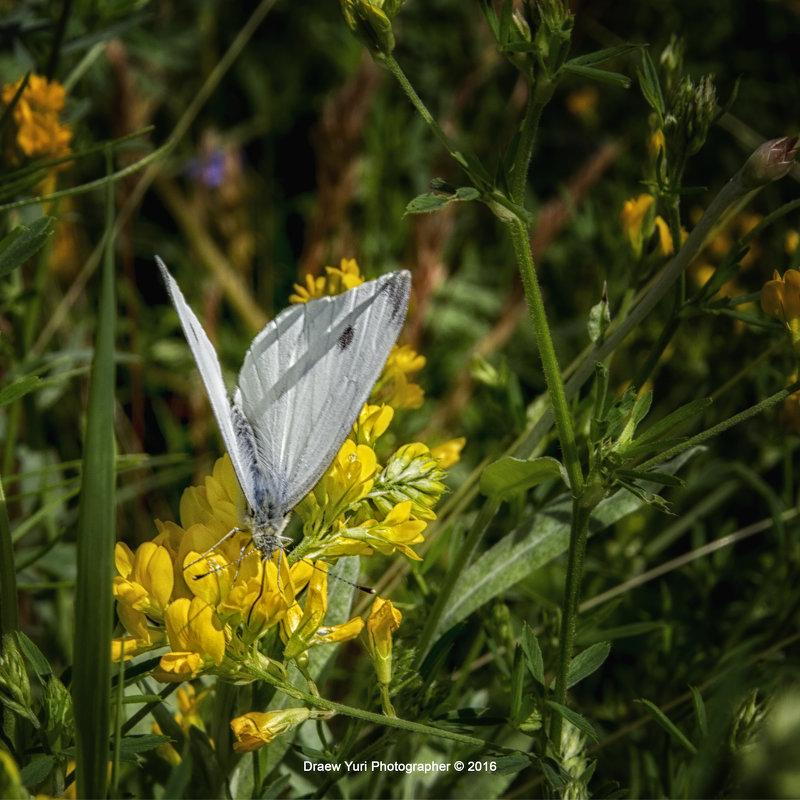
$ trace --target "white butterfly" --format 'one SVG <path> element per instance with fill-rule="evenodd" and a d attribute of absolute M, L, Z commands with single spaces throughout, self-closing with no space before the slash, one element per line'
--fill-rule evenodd
<path fill-rule="evenodd" d="M 338 452 L 379 376 L 405 320 L 411 282 L 409 271 L 393 272 L 338 295 L 310 300 L 283 310 L 255 337 L 245 356 L 231 402 L 215 350 L 161 258 L 155 257 L 198 367 L 247 505 L 244 521 L 265 560 L 291 539 L 282 535 L 293 507 L 313 488 Z"/>

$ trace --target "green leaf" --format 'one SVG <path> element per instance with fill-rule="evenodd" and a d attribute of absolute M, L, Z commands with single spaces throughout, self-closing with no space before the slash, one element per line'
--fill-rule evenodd
<path fill-rule="evenodd" d="M 512 0 L 503 0 L 503 5 L 501 11 L 498 40 L 500 44 L 504 44 L 508 41 L 509 35 L 509 31 L 511 24 L 513 7 Z"/>
<path fill-rule="evenodd" d="M 580 66 L 594 66 L 619 57 L 642 47 L 641 45 L 631 44 L 624 44 L 576 57 L 568 61 L 565 66 L 573 65 Z"/>
<path fill-rule="evenodd" d="M 466 202 L 477 200 L 480 196 L 480 192 L 475 187 L 469 186 L 457 187 L 455 194 L 455 199 L 459 201 Z"/>
<path fill-rule="evenodd" d="M 435 643 L 440 636 L 489 601 L 555 558 L 566 552 L 569 540 L 572 500 L 566 493 L 550 503 L 509 533 L 460 574 L 455 583 L 446 608 L 439 620 L 431 641 Z M 619 491 L 599 504 L 591 515 L 589 531 L 591 536 L 645 505 L 645 499 L 625 491 Z M 670 474 L 676 471 L 699 452 L 702 448 L 691 448 L 663 466 Z"/>
<path fill-rule="evenodd" d="M 636 701 L 644 706 L 656 722 L 677 742 L 685 748 L 693 755 L 696 755 L 698 751 L 696 747 L 676 725 L 667 716 L 663 711 L 650 701 L 642 698 Z"/>
<path fill-rule="evenodd" d="M 478 199 L 481 193 L 474 187 L 458 187 L 453 193 L 445 194 L 438 192 L 430 192 L 422 194 L 411 200 L 407 205 L 404 214 L 410 214 L 431 213 L 440 210 L 452 202 L 466 202 Z"/>
<path fill-rule="evenodd" d="M 576 655 L 571 661 L 567 673 L 567 689 L 575 685 L 598 669 L 603 663 L 609 655 L 611 648 L 610 642 L 604 641 L 592 645 Z"/>
<path fill-rule="evenodd" d="M 610 311 L 605 286 L 601 300 L 591 308 L 587 326 L 590 339 L 592 343 L 596 345 L 602 343 L 605 333 L 609 326 L 611 321 Z"/>
<path fill-rule="evenodd" d="M 50 755 L 46 755 L 39 757 L 35 757 L 20 770 L 20 779 L 25 786 L 35 788 L 45 780 L 50 774 L 53 769 L 58 763 L 56 756 Z"/>
<path fill-rule="evenodd" d="M 523 626 L 521 643 L 526 660 L 527 666 L 533 677 L 538 683 L 544 686 L 544 669 L 542 651 L 537 637 L 526 621 Z"/>
<path fill-rule="evenodd" d="M 509 755 L 493 759 L 498 774 L 515 774 L 531 765 L 531 759 L 522 755 Z"/>
<path fill-rule="evenodd" d="M 615 471 L 615 476 L 630 480 L 642 481 L 664 485 L 679 487 L 685 486 L 685 482 L 679 477 L 660 471 L 619 468 Z"/>
<path fill-rule="evenodd" d="M 543 457 L 530 460 L 524 460 L 512 457 L 506 457 L 490 464 L 484 469 L 480 479 L 480 487 L 483 494 L 502 501 L 541 483 L 547 480 L 560 477 L 566 481 L 566 475 L 563 465 L 555 459 L 550 457 Z"/>
<path fill-rule="evenodd" d="M 700 690 L 694 686 L 689 686 L 690 690 L 692 694 L 693 702 L 701 738 L 704 739 L 708 736 L 708 723 L 705 705 Z"/>
<path fill-rule="evenodd" d="M 429 213 L 440 210 L 452 202 L 452 196 L 432 192 L 428 192 L 420 195 L 411 200 L 407 205 L 403 214 L 412 214 Z"/>
<path fill-rule="evenodd" d="M 665 104 L 658 77 L 656 68 L 648 51 L 643 49 L 641 54 L 642 58 L 642 71 L 637 70 L 637 75 L 643 95 L 648 104 L 654 109 L 658 116 L 660 126 L 663 127 L 666 112 Z"/>
<path fill-rule="evenodd" d="M 565 72 L 601 82 L 621 86 L 626 89 L 631 85 L 632 81 L 628 76 L 620 73 L 567 63 L 563 68 Z"/>
<path fill-rule="evenodd" d="M 11 230 L 0 242 L 0 279 L 18 267 L 37 252 L 45 243 L 54 230 L 55 217 L 44 216 L 27 226 L 20 225 Z"/>
<path fill-rule="evenodd" d="M 136 760 L 135 756 L 149 751 L 154 750 L 162 745 L 172 741 L 169 736 L 153 734 L 124 736 L 120 743 L 120 755 L 121 759 L 129 761 Z"/>
<path fill-rule="evenodd" d="M 635 446 L 657 439 L 679 424 L 702 412 L 713 403 L 713 399 L 709 397 L 704 398 L 700 398 L 682 406 L 665 417 L 640 434 L 635 440 L 633 444 Z"/>
<path fill-rule="evenodd" d="M 584 644 L 606 641 L 615 641 L 619 639 L 639 636 L 657 630 L 664 630 L 665 624 L 660 621 L 644 621 L 625 625 L 602 629 L 595 629 L 585 633 L 579 634 L 578 638 Z"/>
<path fill-rule="evenodd" d="M 31 640 L 21 630 L 15 633 L 17 643 L 26 660 L 31 666 L 40 678 L 48 676 L 52 674 L 52 668 L 49 662 L 35 643 Z"/>
<path fill-rule="evenodd" d="M 565 706 L 554 701 L 547 701 L 548 705 L 555 710 L 566 720 L 592 740 L 596 742 L 599 741 L 599 737 L 593 725 L 587 719 L 577 712 Z"/>
<path fill-rule="evenodd" d="M 82 466 L 82 479 L 77 528 L 77 575 L 75 599 L 74 653 L 72 691 L 77 748 L 76 755 L 77 796 L 105 798 L 107 789 L 111 674 L 110 653 L 113 623 L 113 600 L 110 577 L 113 573 L 113 549 L 116 538 L 115 517 L 115 435 L 114 431 L 115 385 L 115 333 L 116 311 L 114 250 L 114 183 L 108 182 L 106 189 L 106 243 L 100 281 L 95 343 L 87 407 Z M 112 171 L 107 157 L 107 172 Z"/>
<path fill-rule="evenodd" d="M 639 396 L 634 404 L 631 414 L 631 419 L 634 430 L 648 414 L 652 405 L 653 395 L 653 391 L 649 390 Z"/>
<path fill-rule="evenodd" d="M 0 407 L 10 404 L 31 391 L 39 384 L 40 380 L 39 376 L 26 376 L 3 388 L 0 392 Z"/>

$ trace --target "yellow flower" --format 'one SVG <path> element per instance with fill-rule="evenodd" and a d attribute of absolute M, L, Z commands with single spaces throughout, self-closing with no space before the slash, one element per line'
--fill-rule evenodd
<path fill-rule="evenodd" d="M 244 624 L 250 638 L 257 638 L 280 621 L 294 601 L 295 594 L 303 588 L 292 580 L 296 570 L 289 568 L 287 556 L 280 551 L 273 555 L 273 560 L 265 561 L 258 556 L 248 558 L 238 566 L 240 573 L 232 588 L 218 605 L 217 610 L 223 620 L 232 625 Z"/>
<path fill-rule="evenodd" d="M 60 112 L 64 109 L 66 92 L 63 86 L 42 76 L 31 74 L 27 84 L 13 109 L 14 141 L 7 149 L 7 157 L 11 163 L 19 163 L 24 158 L 35 158 L 52 159 L 69 155 L 72 135 L 70 127 L 60 123 Z M 0 93 L 3 105 L 7 107 L 11 102 L 20 86 L 23 78 L 14 83 L 4 85 Z"/>
<path fill-rule="evenodd" d="M 140 653 L 162 646 L 166 643 L 166 635 L 164 629 L 151 625 L 147 617 L 143 612 L 135 610 L 125 603 L 117 602 L 117 612 L 121 622 L 130 636 L 113 639 L 111 657 L 113 662 L 117 663 L 121 660 L 127 660 Z"/>
<path fill-rule="evenodd" d="M 372 656 L 379 682 L 385 686 L 389 684 L 391 678 L 392 634 L 398 629 L 402 619 L 402 613 L 388 600 L 377 597 L 373 604 L 366 625 L 369 649 Z"/>
<path fill-rule="evenodd" d="M 387 405 L 375 405 L 365 404 L 358 417 L 350 435 L 356 444 L 372 446 L 386 430 L 394 417 L 394 409 Z"/>
<path fill-rule="evenodd" d="M 125 543 L 117 543 L 115 549 L 115 564 L 119 575 L 114 578 L 113 589 L 115 596 L 120 603 L 145 614 L 155 620 L 161 620 L 170 598 L 173 586 L 173 565 L 168 550 L 151 542 L 146 542 L 138 547 L 135 556 Z"/>
<path fill-rule="evenodd" d="M 651 158 L 655 160 L 659 152 L 663 151 L 665 147 L 665 138 L 663 132 L 659 128 L 650 135 L 648 142 L 648 151 Z"/>
<path fill-rule="evenodd" d="M 341 259 L 339 268 L 325 266 L 325 275 L 314 277 L 310 275 L 305 275 L 305 285 L 294 284 L 295 293 L 289 296 L 290 303 L 304 303 L 310 299 L 340 294 L 363 283 L 364 279 L 360 272 L 359 268 L 355 259 Z"/>
<path fill-rule="evenodd" d="M 198 596 L 191 600 L 179 598 L 169 605 L 164 618 L 167 634 L 172 651 L 162 656 L 159 667 L 153 675 L 162 682 L 187 680 L 194 677 L 205 667 L 221 664 L 225 654 L 226 639 L 222 625 L 213 608 Z"/>
<path fill-rule="evenodd" d="M 658 234 L 661 253 L 667 255 L 671 255 L 674 251 L 672 237 L 667 222 L 660 216 L 656 216 L 654 221 Z"/>
<path fill-rule="evenodd" d="M 620 224 L 634 251 L 637 255 L 641 254 L 645 225 L 647 216 L 654 204 L 655 200 L 653 196 L 648 194 L 640 194 L 637 198 L 626 200 L 620 213 Z"/>
<path fill-rule="evenodd" d="M 180 500 L 180 520 L 183 527 L 188 528 L 195 524 L 208 525 L 212 522 L 216 528 L 225 528 L 225 533 L 238 525 L 239 519 L 238 509 L 241 502 L 241 491 L 228 453 L 216 461 L 212 471 L 212 475 L 205 478 L 203 486 L 190 487 L 185 490 Z"/>
<path fill-rule="evenodd" d="M 290 731 L 312 716 L 312 712 L 306 708 L 293 708 L 276 711 L 264 712 L 251 712 L 233 719 L 230 724 L 237 741 L 233 745 L 235 751 L 239 753 L 252 752 L 272 741 L 275 737 Z"/>
<path fill-rule="evenodd" d="M 372 398 L 376 398 L 396 408 L 418 408 L 422 405 L 424 394 L 422 388 L 410 380 L 411 374 L 417 372 L 424 367 L 426 359 L 407 345 L 400 346 L 396 345 L 391 352 L 381 375 L 372 393 Z"/>
<path fill-rule="evenodd" d="M 357 555 L 369 555 L 375 550 L 387 556 L 397 550 L 413 560 L 423 560 L 411 549 L 411 545 L 420 544 L 424 539 L 422 532 L 427 525 L 426 521 L 411 518 L 412 503 L 409 499 L 396 505 L 382 521 L 369 520 L 354 528 L 345 528 L 333 542 L 325 547 L 325 553 L 330 556 Z"/>
<path fill-rule="evenodd" d="M 763 311 L 786 325 L 792 334 L 794 339 L 800 337 L 800 272 L 796 269 L 787 269 L 782 278 L 776 270 L 772 280 L 766 282 L 762 288 L 760 303 Z"/>
<path fill-rule="evenodd" d="M 788 230 L 785 236 L 784 245 L 787 255 L 793 255 L 800 244 L 800 233 L 796 230 Z"/>
<path fill-rule="evenodd" d="M 284 651 L 284 659 L 295 659 L 309 648 L 318 644 L 339 642 L 354 638 L 360 634 L 364 623 L 360 617 L 356 617 L 343 624 L 327 627 L 322 627 L 327 608 L 328 595 L 327 582 L 327 566 L 322 562 L 316 562 L 308 586 L 305 604 L 302 612 L 297 602 L 281 622 L 281 632 L 286 644 Z"/>
<path fill-rule="evenodd" d="M 171 743 L 167 742 L 158 746 L 155 751 L 157 755 L 164 759 L 171 767 L 176 767 L 181 763 L 182 759 L 180 755 Z M 164 735 L 160 725 L 156 722 L 154 722 L 151 729 L 152 734 L 159 736 Z"/>
<path fill-rule="evenodd" d="M 347 439 L 329 468 L 312 491 L 296 508 L 297 513 L 309 527 L 317 531 L 327 530 L 341 514 L 364 498 L 372 489 L 378 467 L 377 458 L 373 450 L 365 445 L 358 445 L 351 439 Z"/>
<path fill-rule="evenodd" d="M 192 726 L 196 727 L 201 730 L 204 730 L 204 724 L 199 712 L 201 705 L 211 692 L 210 687 L 203 690 L 198 693 L 192 684 L 187 684 L 186 688 L 178 688 L 176 692 L 176 698 L 179 711 L 175 716 L 175 720 L 187 734 Z"/>
<path fill-rule="evenodd" d="M 566 96 L 565 103 L 568 111 L 573 115 L 586 122 L 592 122 L 597 118 L 596 109 L 599 96 L 598 90 L 595 86 L 589 85 L 573 91 Z"/>
<path fill-rule="evenodd" d="M 440 467 L 447 469 L 459 461 L 461 452 L 466 442 L 466 437 L 460 437 L 452 439 L 430 449 L 431 457 L 438 459 Z"/>

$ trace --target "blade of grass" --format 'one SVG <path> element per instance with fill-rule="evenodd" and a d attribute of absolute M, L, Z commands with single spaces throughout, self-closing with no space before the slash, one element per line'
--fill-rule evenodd
<path fill-rule="evenodd" d="M 18 630 L 19 626 L 15 564 L 10 526 L 2 480 L 0 476 L 0 636 Z"/>
<path fill-rule="evenodd" d="M 76 757 L 77 793 L 79 797 L 105 798 L 109 744 L 111 666 L 112 600 L 111 585 L 114 526 L 115 487 L 113 418 L 115 375 L 114 352 L 114 331 L 116 318 L 113 251 L 114 201 L 113 182 L 106 183 L 106 243 L 103 266 L 95 350 L 90 383 L 84 451 L 83 478 L 77 536 L 78 576 L 75 607 L 74 660 L 72 689 L 76 730 Z M 110 151 L 107 155 L 107 172 L 111 174 Z"/>

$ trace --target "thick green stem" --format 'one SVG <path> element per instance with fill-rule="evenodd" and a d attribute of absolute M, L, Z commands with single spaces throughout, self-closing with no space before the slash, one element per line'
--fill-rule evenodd
<path fill-rule="evenodd" d="M 565 706 L 567 687 L 567 675 L 572 656 L 580 599 L 580 594 L 591 507 L 576 501 L 573 506 L 564 601 L 562 612 L 558 659 L 556 672 L 554 701 Z M 551 722 L 551 740 L 556 748 L 560 747 L 562 720 L 560 714 L 554 712 Z"/>
<path fill-rule="evenodd" d="M 580 498 L 583 491 L 583 478 L 570 411 L 566 397 L 560 370 L 547 321 L 544 305 L 535 270 L 527 227 L 519 218 L 513 218 L 507 223 L 509 229 L 526 295 L 530 316 L 532 321 L 562 452 L 563 460 L 570 482 L 571 491 L 574 498 Z"/>

